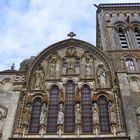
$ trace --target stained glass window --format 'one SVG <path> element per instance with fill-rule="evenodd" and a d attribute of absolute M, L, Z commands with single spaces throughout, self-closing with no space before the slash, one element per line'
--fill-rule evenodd
<path fill-rule="evenodd" d="M 81 104 L 82 118 L 82 132 L 93 132 L 92 117 L 92 112 L 91 97 L 91 91 L 89 86 L 88 85 L 84 85 L 83 87 L 82 85 L 81 92 Z"/>
<path fill-rule="evenodd" d="M 55 85 L 51 87 L 50 90 L 49 103 L 48 107 L 48 111 L 47 126 L 47 132 L 52 133 L 56 133 L 57 131 L 57 121 L 58 111 L 59 97 L 59 87 Z"/>
<path fill-rule="evenodd" d="M 75 131 L 75 86 L 74 82 L 70 80 L 71 81 L 67 81 L 65 89 L 65 105 L 64 120 L 64 131 L 67 133 L 74 133 Z"/>
<path fill-rule="evenodd" d="M 99 97 L 98 101 L 99 111 L 99 115 L 100 127 L 100 131 L 103 132 L 110 132 L 109 116 L 108 109 L 108 102 L 106 97 L 102 95 L 102 96 Z"/>
<path fill-rule="evenodd" d="M 40 116 L 42 103 L 41 98 L 35 98 L 33 102 L 32 109 L 32 113 L 30 122 L 29 133 L 39 133 L 40 127 Z"/>

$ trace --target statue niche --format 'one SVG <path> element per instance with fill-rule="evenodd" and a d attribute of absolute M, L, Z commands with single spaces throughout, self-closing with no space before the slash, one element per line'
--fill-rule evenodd
<path fill-rule="evenodd" d="M 44 78 L 44 73 L 42 69 L 42 68 L 37 67 L 37 69 L 35 71 L 35 85 L 34 86 L 35 90 L 39 90 L 43 88 Z"/>
<path fill-rule="evenodd" d="M 48 60 L 49 64 L 49 78 L 53 79 L 58 78 L 59 78 L 60 68 L 60 58 L 57 53 L 53 53 L 49 58 Z"/>
<path fill-rule="evenodd" d="M 94 70 L 94 66 L 93 68 L 94 64 L 94 59 L 90 53 L 90 52 L 85 51 L 82 57 L 81 63 L 82 67 L 81 70 L 81 77 L 84 78 L 89 79 L 93 78 Z"/>
<path fill-rule="evenodd" d="M 98 84 L 100 88 L 107 88 L 107 83 L 108 83 L 107 79 L 107 75 L 106 71 L 104 67 L 104 65 L 100 64 L 100 66 L 99 64 L 96 72 Z"/>
<path fill-rule="evenodd" d="M 75 74 L 79 74 L 80 65 L 78 56 L 77 55 L 77 51 L 75 47 L 69 47 L 66 51 L 65 56 L 62 60 L 62 64 L 63 62 L 62 67 L 62 74 L 72 75 Z"/>

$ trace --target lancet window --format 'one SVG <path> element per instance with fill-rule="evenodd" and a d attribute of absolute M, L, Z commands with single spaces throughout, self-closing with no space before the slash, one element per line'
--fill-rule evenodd
<path fill-rule="evenodd" d="M 120 41 L 120 42 L 122 49 L 127 49 L 128 47 L 128 46 L 125 33 L 123 29 L 119 28 L 118 30 L 118 34 Z"/>
<path fill-rule="evenodd" d="M 134 31 L 135 37 L 138 44 L 139 49 L 140 47 L 140 31 L 136 26 L 133 31 Z"/>
<path fill-rule="evenodd" d="M 100 127 L 100 131 L 103 132 L 110 132 L 111 131 L 110 128 L 109 119 L 108 106 L 108 102 L 106 97 L 102 95 L 98 98 L 99 113 L 99 117 Z"/>
<path fill-rule="evenodd" d="M 69 80 L 70 81 L 67 81 L 65 89 L 65 105 L 64 120 L 64 132 L 69 133 L 74 133 L 75 131 L 75 98 L 74 100 L 75 96 L 75 83 L 73 81 Z"/>
<path fill-rule="evenodd" d="M 126 63 L 127 70 L 131 71 L 135 71 L 135 66 L 134 62 L 132 58 L 126 58 L 125 61 L 125 65 Z"/>
<path fill-rule="evenodd" d="M 92 124 L 92 111 L 91 96 L 91 90 L 89 86 L 87 85 L 83 85 L 81 89 L 81 103 L 82 117 L 82 131 L 85 132 L 91 132 L 93 131 Z"/>
<path fill-rule="evenodd" d="M 30 122 L 29 133 L 39 133 L 40 127 L 40 118 L 41 110 L 42 102 L 41 98 L 38 97 L 34 99 L 33 102 L 32 109 L 31 118 Z"/>
<path fill-rule="evenodd" d="M 50 90 L 49 103 L 48 108 L 48 112 L 47 127 L 47 132 L 52 133 L 56 133 L 57 131 L 57 122 L 58 110 L 59 98 L 59 94 L 60 90 L 59 92 L 59 87 L 55 85 L 51 87 Z"/>

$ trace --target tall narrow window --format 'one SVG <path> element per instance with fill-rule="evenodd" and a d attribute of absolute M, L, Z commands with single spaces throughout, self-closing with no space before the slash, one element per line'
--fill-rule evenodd
<path fill-rule="evenodd" d="M 81 94 L 81 103 L 82 117 L 82 132 L 91 132 L 93 131 L 92 118 L 92 112 L 91 97 L 91 91 L 89 86 L 88 85 L 84 85 L 83 87 L 82 85 Z"/>
<path fill-rule="evenodd" d="M 32 109 L 32 113 L 30 122 L 29 133 L 39 133 L 40 127 L 40 119 L 41 109 L 42 103 L 41 98 L 37 97 L 39 98 L 35 98 L 33 102 Z"/>
<path fill-rule="evenodd" d="M 65 107 L 64 122 L 64 131 L 67 133 L 74 133 L 75 131 L 75 86 L 74 82 L 70 80 L 71 81 L 67 81 L 65 91 Z"/>
<path fill-rule="evenodd" d="M 127 41 L 126 38 L 125 33 L 121 28 L 118 30 L 118 34 L 119 36 L 120 42 L 122 49 L 127 49 L 128 47 Z"/>
<path fill-rule="evenodd" d="M 101 95 L 98 99 L 99 113 L 100 128 L 100 131 L 103 132 L 110 132 L 109 116 L 108 109 L 108 102 L 106 97 L 102 95 L 102 97 Z"/>
<path fill-rule="evenodd" d="M 137 41 L 139 47 L 140 49 L 140 30 L 136 27 L 135 26 L 134 31 L 135 37 Z"/>
<path fill-rule="evenodd" d="M 49 103 L 48 108 L 48 112 L 47 127 L 47 132 L 52 133 L 56 133 L 57 131 L 57 121 L 58 111 L 59 97 L 59 90 L 58 86 L 55 85 L 51 87 L 50 90 Z"/>
<path fill-rule="evenodd" d="M 126 66 L 129 71 L 135 71 L 135 66 L 134 62 L 132 58 L 126 58 L 125 61 Z"/>

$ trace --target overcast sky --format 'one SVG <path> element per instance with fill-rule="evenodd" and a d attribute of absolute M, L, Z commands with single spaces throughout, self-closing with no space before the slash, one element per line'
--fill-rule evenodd
<path fill-rule="evenodd" d="M 68 38 L 66 34 L 72 31 L 76 33 L 76 38 L 79 39 L 84 40 L 93 44 L 96 45 L 96 9 L 93 5 L 94 3 L 98 5 L 100 3 L 110 3 L 113 1 L 111 0 L 0 0 L 0 59 L 0 70 L 10 69 L 12 63 L 15 63 L 15 69 L 19 69 L 19 65 L 22 60 L 29 58 L 36 55 L 49 45 Z M 119 2 L 133 2 L 137 2 L 134 0 L 122 0 Z M 115 4 L 118 0 L 113 0 Z"/>

